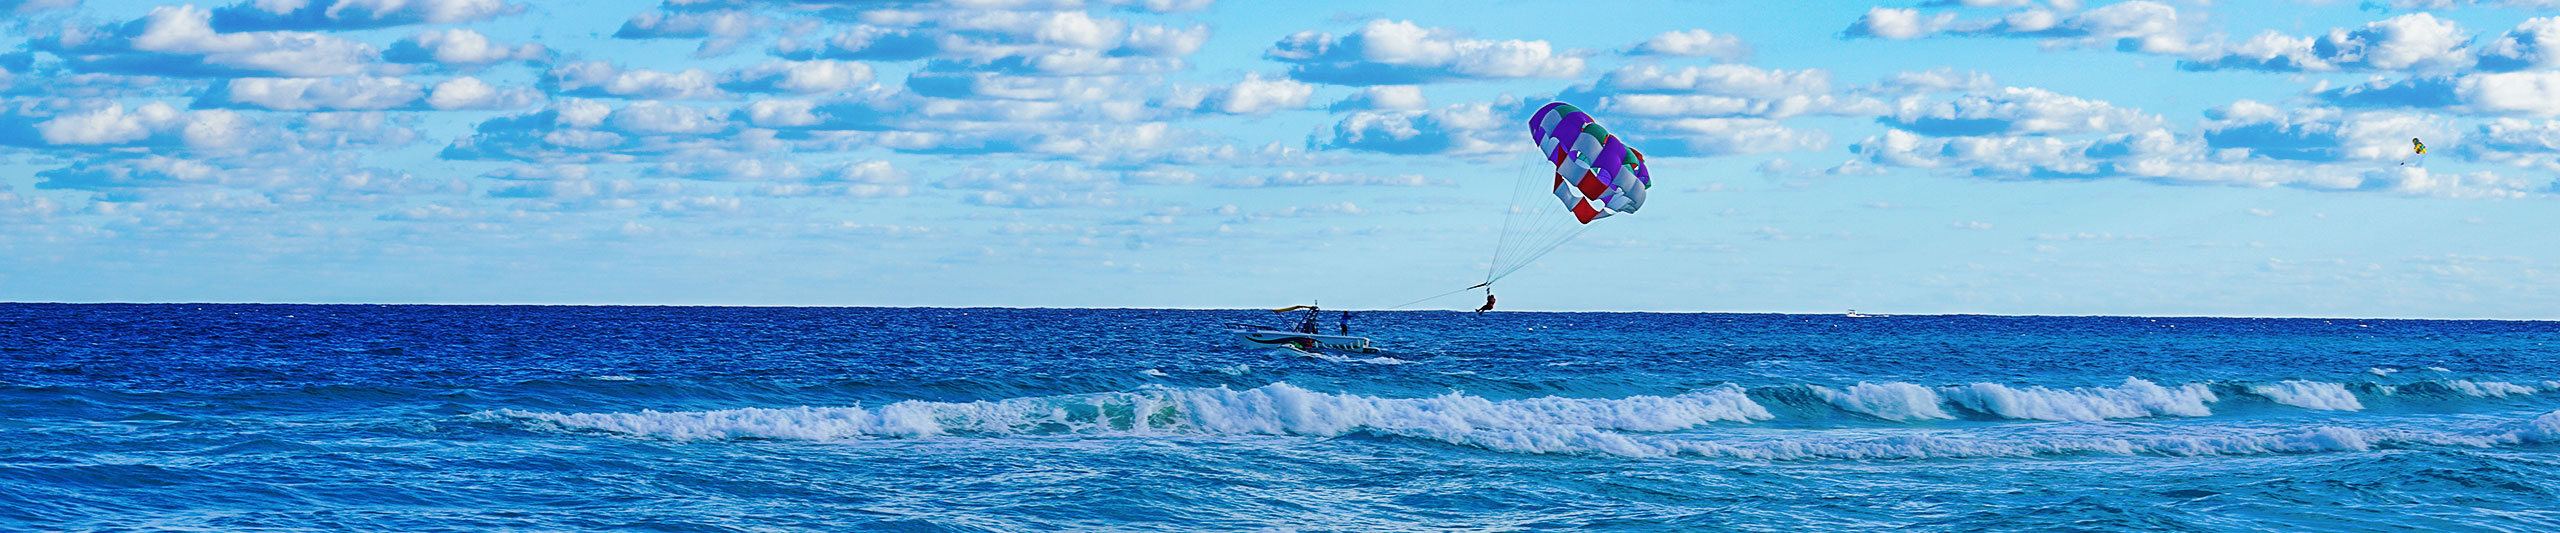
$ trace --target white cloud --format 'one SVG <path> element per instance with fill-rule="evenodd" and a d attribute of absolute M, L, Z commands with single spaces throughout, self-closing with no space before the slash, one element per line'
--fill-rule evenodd
<path fill-rule="evenodd" d="M 544 73 L 544 83 L 556 94 L 598 97 L 607 96 L 654 100 L 709 100 L 730 98 L 729 94 L 720 90 L 713 74 L 700 68 L 673 72 L 644 69 L 625 69 L 612 63 L 600 61 L 578 61 L 557 66 Z"/>
<path fill-rule="evenodd" d="M 122 144 L 140 140 L 149 136 L 152 131 L 145 121 L 166 122 L 174 119 L 175 109 L 163 103 L 154 102 L 136 109 L 135 113 L 128 114 L 121 104 L 97 108 L 87 112 L 60 116 L 36 125 L 45 142 L 58 145 Z"/>
<path fill-rule="evenodd" d="M 1668 69 L 1655 65 L 1623 66 L 1603 75 L 1595 84 L 1570 90 L 1567 94 L 1592 95 L 1640 93 L 1731 96 L 1770 99 L 1828 93 L 1831 89 L 1831 75 L 1826 71 L 1816 69 L 1794 70 L 1765 69 L 1746 65 L 1717 65 Z"/>
<path fill-rule="evenodd" d="M 1133 28 L 1119 50 L 1132 54 L 1157 57 L 1176 57 L 1187 56 L 1199 50 L 1206 42 L 1210 35 L 1210 28 L 1205 25 L 1196 25 L 1189 28 L 1176 28 L 1148 25 Z"/>
<path fill-rule="evenodd" d="M 668 13 L 650 12 L 638 15 L 629 20 L 613 35 L 618 38 L 633 39 L 664 38 L 740 38 L 752 35 L 771 23 L 771 20 L 740 10 L 718 10 L 714 11 Z"/>
<path fill-rule="evenodd" d="M 2560 116 L 2560 71 L 2540 71 L 2463 75 L 2455 85 L 2454 94 L 2472 111 L 2483 114 L 2545 117 Z"/>
<path fill-rule="evenodd" d="M 69 28 L 38 47 L 61 55 L 83 69 L 112 69 L 122 72 L 178 76 L 210 76 L 242 71 L 293 77 L 320 77 L 356 75 L 379 54 L 373 46 L 324 34 L 286 31 L 264 32 L 216 33 L 210 25 L 210 12 L 192 5 L 156 7 L 139 22 L 109 28 Z M 156 56 L 184 60 L 179 62 L 152 60 Z"/>
<path fill-rule="evenodd" d="M 226 110 L 182 111 L 166 103 L 156 101 L 134 107 L 129 111 L 121 104 L 104 101 L 83 103 L 84 110 L 55 116 L 35 124 L 38 135 L 45 144 L 65 146 L 123 145 L 143 143 L 157 137 L 167 142 L 193 148 L 219 148 L 242 141 L 236 136 L 242 128 L 239 114 Z"/>
<path fill-rule="evenodd" d="M 1329 111 L 1375 110 L 1386 111 L 1415 111 L 1427 109 L 1428 103 L 1419 87 L 1414 85 L 1381 85 L 1375 86 L 1363 87 L 1360 92 L 1335 103 L 1328 107 Z"/>
<path fill-rule="evenodd" d="M 806 100 L 775 99 L 755 100 L 747 106 L 746 111 L 749 123 L 758 127 L 775 128 L 812 126 L 820 123 L 820 119 L 813 112 L 817 103 Z"/>
<path fill-rule="evenodd" d="M 709 160 L 699 156 L 687 160 L 662 162 L 645 168 L 648 176 L 727 181 L 793 181 L 806 179 L 816 175 L 818 169 L 796 160 L 777 158 L 714 158 Z"/>
<path fill-rule="evenodd" d="M 1296 33 L 1276 43 L 1264 57 L 1293 64 L 1291 76 L 1309 82 L 1349 85 L 1400 85 L 1449 80 L 1536 78 L 1566 78 L 1578 75 L 1585 64 L 1580 57 L 1556 53 L 1546 41 L 1505 40 L 1501 41 L 1466 38 L 1450 30 L 1420 27 L 1408 21 L 1371 20 L 1353 33 L 1338 38 L 1330 34 L 1313 30 Z"/>
<path fill-rule="evenodd" d="M 465 76 L 440 82 L 433 87 L 425 102 L 429 107 L 439 110 L 484 110 L 520 108 L 539 101 L 542 97 L 539 91 L 528 88 L 500 89 L 476 78 Z"/>
<path fill-rule="evenodd" d="M 2560 52 L 2552 48 L 2560 45 L 2560 17 L 2535 17 L 2522 22 L 2515 28 L 2482 47 L 2479 54 L 2481 67 L 2497 70 L 2517 70 L 2560 67 Z"/>
<path fill-rule="evenodd" d="M 424 89 L 417 84 L 400 78 L 382 77 L 351 77 L 347 78 L 236 78 L 217 86 L 200 101 L 220 105 L 240 105 L 280 111 L 340 110 L 375 110 L 408 107 L 425 96 Z"/>
<path fill-rule="evenodd" d="M 1337 122 L 1324 146 L 1328 148 L 1357 150 L 1396 154 L 1489 154 L 1516 147 L 1517 126 L 1512 117 L 1495 111 L 1489 102 L 1453 105 L 1426 112 L 1357 112 Z"/>
<path fill-rule="evenodd" d="M 1989 74 L 1977 71 L 1959 71 L 1950 67 L 1940 67 L 1931 70 L 1899 72 L 1887 77 L 1878 87 L 1883 92 L 1899 94 L 1921 94 L 1943 92 L 1957 92 L 1989 89 L 1997 85 Z"/>
<path fill-rule="evenodd" d="M 2243 100 L 2208 110 L 2203 135 L 2213 149 L 2246 149 L 2249 154 L 2277 159 L 2318 162 L 2359 161 L 2398 161 L 2409 149 L 2409 139 L 2431 137 L 2443 139 L 2449 132 L 2424 116 L 2401 112 L 2349 112 L 2336 108 L 2314 107 L 2286 111 L 2255 101 Z"/>
<path fill-rule="evenodd" d="M 382 56 L 388 61 L 406 63 L 436 63 L 451 66 L 478 67 L 507 61 L 538 60 L 548 57 L 548 50 L 540 44 L 527 44 L 510 47 L 497 43 L 484 35 L 468 29 L 446 29 L 417 32 L 393 44 Z"/>
<path fill-rule="evenodd" d="M 2029 7 L 1995 20 L 1962 21 L 1950 12 L 1927 16 L 1917 9 L 1873 8 L 1841 33 L 1845 37 L 1902 40 L 1948 35 L 2027 38 L 2043 39 L 2047 46 L 2109 47 L 2154 54 L 2190 54 L 2205 45 L 2187 33 L 2196 21 L 2181 18 L 2174 6 L 2143 0 L 2135 0 L 2112 4 L 2064 17 L 2055 9 Z"/>
<path fill-rule="evenodd" d="M 1895 40 L 1905 40 L 1925 37 L 1944 31 L 1954 23 L 1956 16 L 1952 14 L 1940 14 L 1935 16 L 1925 17 L 1916 9 L 1873 7 L 1842 33 L 1850 37 L 1868 37 Z"/>
<path fill-rule="evenodd" d="M 1798 130 L 1785 127 L 1773 120 L 1752 118 L 1704 118 L 1675 120 L 1668 123 L 1665 128 L 1676 133 L 1686 150 L 1683 155 L 1724 155 L 1820 150 L 1828 147 L 1829 135 L 1817 130 Z"/>
<path fill-rule="evenodd" d="M 1198 105 L 1200 110 L 1235 115 L 1259 115 L 1281 110 L 1305 108 L 1313 90 L 1312 85 L 1288 79 L 1266 79 L 1257 73 L 1248 73 L 1245 79 L 1212 93 Z"/>
<path fill-rule="evenodd" d="M 2037 88 L 2005 87 L 1997 91 L 1965 95 L 1949 101 L 1906 100 L 1899 103 L 1888 122 L 1897 127 L 1930 135 L 2042 134 L 2047 135 L 2118 132 L 2126 132 L 2157 127 L 2163 122 L 2159 117 L 2097 101 L 2068 96 Z"/>
<path fill-rule="evenodd" d="M 2454 22 L 2425 13 L 2411 13 L 2367 24 L 2355 30 L 2333 29 L 2320 38 L 2292 37 L 2270 31 L 2235 45 L 2224 45 L 2198 50 L 2194 60 L 2184 65 L 2191 69 L 2235 68 L 2274 71 L 2404 70 L 2451 71 L 2470 67 L 2476 61 L 2468 46 L 2473 36 Z"/>
<path fill-rule="evenodd" d="M 722 131 L 727 125 L 722 112 L 711 109 L 649 101 L 642 101 L 614 111 L 605 123 L 618 131 L 641 134 L 706 134 Z"/>
<path fill-rule="evenodd" d="M 1436 181 L 1417 174 L 1406 174 L 1389 176 L 1325 171 L 1287 171 L 1274 174 L 1244 176 L 1216 181 L 1216 186 L 1226 188 L 1306 187 L 1311 186 L 1379 186 L 1414 187 L 1446 185 L 1445 181 Z"/>
<path fill-rule="evenodd" d="M 252 0 L 223 9 L 227 23 L 257 29 L 351 29 L 425 23 L 442 24 L 482 21 L 523 11 L 524 6 L 497 0 L 330 0 L 322 2 L 307 0 Z"/>
<path fill-rule="evenodd" d="M 731 71 L 722 76 L 722 87 L 743 92 L 785 92 L 801 94 L 827 93 L 851 90 L 872 83 L 874 73 L 870 66 L 865 63 L 820 59 L 807 61 L 774 61 Z"/>
<path fill-rule="evenodd" d="M 2476 155 L 2483 161 L 2539 171 L 2560 173 L 2560 121 L 2533 121 L 2510 118 L 2500 118 L 2487 121 L 2478 126 L 2475 132 L 2464 139 L 2464 147 L 2470 153 Z"/>
<path fill-rule="evenodd" d="M 1729 62 L 1747 61 L 1753 50 L 1737 36 L 1729 34 L 1720 34 L 1701 29 L 1692 29 L 1658 34 L 1635 46 L 1630 53 L 1637 55 L 1656 55 L 1690 57 L 1710 57 Z"/>

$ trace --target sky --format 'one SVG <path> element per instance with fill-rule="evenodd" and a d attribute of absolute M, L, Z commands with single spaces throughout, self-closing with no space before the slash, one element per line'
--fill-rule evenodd
<path fill-rule="evenodd" d="M 0 301 L 1093 307 L 1471 309 L 1501 246 L 1559 219 L 1580 233 L 1493 285 L 1505 310 L 2560 319 L 2560 16 L 2560 0 L 2184 1 L 1977 0 L 1748 2 L 1710 0 L 1294 2 L 1214 0 L 712 0 L 533 2 L 498 0 L 251 0 L 235 3 L 0 0 Z M 1653 181 L 1642 209 L 1579 226 L 1546 190 L 1553 176 L 1526 124 L 1550 100 L 1576 104 L 1645 156 Z"/>

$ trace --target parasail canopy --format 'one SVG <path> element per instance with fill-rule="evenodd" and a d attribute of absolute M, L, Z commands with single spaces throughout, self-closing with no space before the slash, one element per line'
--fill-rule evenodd
<path fill-rule="evenodd" d="M 1553 193 L 1581 224 L 1616 214 L 1635 212 L 1641 207 L 1650 184 L 1650 173 L 1641 152 L 1625 144 L 1589 115 L 1573 105 L 1562 102 L 1552 102 L 1539 109 L 1529 120 L 1530 135 L 1544 156 L 1553 166 Z"/>

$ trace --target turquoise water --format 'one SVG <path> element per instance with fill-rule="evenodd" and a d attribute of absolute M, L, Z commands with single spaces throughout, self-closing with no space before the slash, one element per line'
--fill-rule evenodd
<path fill-rule="evenodd" d="M 2560 324 L 2541 322 L 2187 318 L 1362 312 L 1351 325 L 1386 353 L 1309 355 L 1238 348 L 1214 326 L 1230 320 L 1277 322 L 1267 311 L 1164 310 L 0 304 L 0 530 L 800 530 L 989 531 L 1112 530 L 2052 530 L 2560 530 Z"/>

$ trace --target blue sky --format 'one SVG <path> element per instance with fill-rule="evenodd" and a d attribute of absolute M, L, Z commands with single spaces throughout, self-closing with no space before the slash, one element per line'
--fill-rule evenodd
<path fill-rule="evenodd" d="M 1551 99 L 1577 103 L 1648 156 L 1655 182 L 1643 211 L 1600 220 L 1560 249 L 1495 284 L 1506 309 L 1549 310 L 2560 318 L 2560 198 L 2560 24 L 2551 1 L 2106 2 L 2001 0 L 1759 3 L 1709 1 L 1340 3 L 1128 0 L 512 2 L 503 0 L 265 0 L 202 4 L 77 0 L 0 0 L 0 206 L 0 301 L 83 301 L 1157 307 L 1388 307 L 1483 281 L 1509 214 L 1568 218 L 1551 200 L 1513 201 L 1520 182 L 1546 186 L 1525 120 Z M 2432 148 L 2421 164 L 2400 164 L 2413 136 Z M 1415 308 L 1471 308 L 1478 296 L 1460 294 Z"/>

